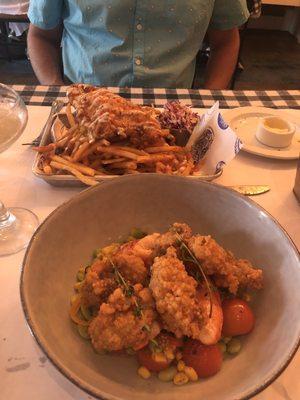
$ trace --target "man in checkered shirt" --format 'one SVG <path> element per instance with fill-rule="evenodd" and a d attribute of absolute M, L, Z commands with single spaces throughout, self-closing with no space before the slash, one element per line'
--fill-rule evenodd
<path fill-rule="evenodd" d="M 63 76 L 72 82 L 81 82 L 106 86 L 171 87 L 191 87 L 195 70 L 195 59 L 207 31 L 211 49 L 211 54 L 206 73 L 205 88 L 212 89 L 221 89 L 227 87 L 236 65 L 239 47 L 239 36 L 238 27 L 246 22 L 249 16 L 246 0 L 84 0 L 31 0 L 28 14 L 31 22 L 28 38 L 30 59 L 37 76 L 42 84 L 48 85 L 55 84 L 60 85 L 64 83 Z"/>

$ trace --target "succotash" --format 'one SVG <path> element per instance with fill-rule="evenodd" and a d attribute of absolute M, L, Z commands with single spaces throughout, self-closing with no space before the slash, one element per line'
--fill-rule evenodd
<path fill-rule="evenodd" d="M 146 268 L 140 256 L 149 257 L 150 248 L 155 248 L 166 240 L 159 234 L 148 235 L 139 229 L 133 229 L 126 238 L 102 248 L 95 250 L 90 264 L 78 270 L 74 287 L 75 293 L 71 298 L 70 315 L 82 339 L 91 340 L 94 349 L 99 354 L 116 352 L 134 356 L 138 362 L 137 373 L 140 378 L 147 380 L 155 376 L 161 381 L 178 386 L 196 382 L 214 375 L 220 370 L 224 359 L 230 359 L 239 355 L 242 347 L 242 336 L 251 332 L 255 323 L 254 315 L 249 305 L 251 297 L 248 291 L 239 291 L 239 297 L 235 297 L 223 288 L 219 290 L 210 277 L 205 276 L 195 255 L 189 248 L 178 233 L 178 225 L 181 225 L 181 232 L 189 230 L 186 224 L 174 224 L 177 230 L 171 230 L 166 234 L 168 242 L 174 234 L 174 241 L 167 254 L 154 257 Z M 177 328 L 161 329 L 163 315 L 159 315 L 160 311 L 155 294 L 156 287 L 151 280 L 157 278 L 154 273 L 161 274 L 161 266 L 167 268 L 172 261 L 172 273 L 177 269 L 185 281 L 195 292 L 197 301 L 194 305 L 192 324 L 196 318 L 195 304 L 201 317 L 198 322 L 198 335 L 197 340 Z M 105 321 L 106 315 L 116 318 L 129 314 L 135 325 L 131 327 L 136 333 L 137 340 L 129 345 L 121 341 L 120 348 L 112 348 L 113 342 L 110 335 L 105 336 L 103 332 L 108 327 L 95 324 L 102 309 L 101 322 Z M 111 291 L 99 307 L 97 296 L 104 282 Z M 128 271 L 136 278 L 141 273 L 141 282 L 133 283 L 128 276 Z M 174 285 L 179 285 L 183 283 L 177 278 L 172 281 L 169 296 Z M 117 339 L 129 340 L 127 336 L 123 332 Z M 114 301 L 118 301 L 118 307 L 113 307 Z M 207 242 L 201 240 L 201 246 Z M 164 328 L 168 325 L 164 320 Z M 169 320 L 174 316 L 169 315 Z"/>

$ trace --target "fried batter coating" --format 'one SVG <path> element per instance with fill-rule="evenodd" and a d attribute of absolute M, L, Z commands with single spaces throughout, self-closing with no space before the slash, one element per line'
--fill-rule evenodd
<path fill-rule="evenodd" d="M 153 265 L 151 269 L 152 273 L 149 286 L 156 302 L 156 307 L 164 324 L 164 328 L 173 333 L 179 338 L 185 335 L 198 340 L 204 321 L 203 316 L 197 300 L 197 283 L 195 279 L 188 275 L 182 262 L 177 257 L 176 249 L 173 247 L 169 247 L 165 256 L 155 258 Z"/>
<path fill-rule="evenodd" d="M 87 273 L 81 289 L 82 302 L 86 307 L 93 306 L 98 307 L 102 302 L 106 301 L 108 297 L 118 286 L 114 271 L 114 265 L 116 266 L 126 280 L 132 284 L 141 283 L 145 283 L 148 275 L 148 271 L 142 259 L 132 253 L 124 251 L 121 248 L 115 255 L 111 256 L 111 262 L 106 256 L 102 259 L 96 259 Z"/>
<path fill-rule="evenodd" d="M 95 139 L 105 139 L 110 141 L 126 139 L 133 145 L 141 148 L 156 145 L 166 145 L 166 138 L 173 137 L 168 129 L 162 129 L 157 117 L 159 113 L 155 108 L 137 105 L 103 88 L 99 88 L 83 84 L 76 84 L 69 86 L 68 95 L 71 105 L 76 109 L 78 118 L 81 127 L 86 129 L 93 135 Z"/>
<path fill-rule="evenodd" d="M 195 235 L 188 240 L 188 246 L 200 262 L 203 269 L 206 274 L 211 277 L 216 286 L 226 288 L 233 294 L 236 294 L 239 288 L 244 288 L 261 289 L 262 285 L 263 277 L 261 269 L 255 269 L 250 262 L 250 261 L 242 259 L 236 259 L 231 252 L 225 250 L 210 236 Z"/>
<path fill-rule="evenodd" d="M 87 307 L 98 307 L 102 302 L 106 300 L 111 293 L 117 288 L 117 283 L 115 279 L 110 265 L 107 260 L 102 260 L 96 259 L 88 271 L 81 287 L 80 292 L 82 300 L 82 304 Z"/>
<path fill-rule="evenodd" d="M 150 339 L 158 335 L 160 331 L 160 327 L 156 320 L 157 314 L 153 298 L 149 289 L 139 284 L 134 285 L 134 294 L 130 296 L 126 296 L 121 288 L 117 288 L 109 297 L 106 303 L 103 303 L 100 307 L 99 313 L 97 317 L 93 319 L 89 327 L 89 332 L 94 348 L 98 351 L 104 350 L 111 351 L 117 351 L 128 348 L 139 349 L 147 345 Z M 136 308 L 138 303 L 140 311 Z"/>
<path fill-rule="evenodd" d="M 174 223 L 169 230 L 165 234 L 154 233 L 146 236 L 140 240 L 132 241 L 123 245 L 120 250 L 123 254 L 133 254 L 138 257 L 142 258 L 146 266 L 150 267 L 152 265 L 153 261 L 156 256 L 164 254 L 168 247 L 176 243 L 177 239 L 176 232 L 180 233 L 181 237 L 185 240 L 187 240 L 191 237 L 192 233 L 191 229 L 187 224 L 181 223 Z"/>

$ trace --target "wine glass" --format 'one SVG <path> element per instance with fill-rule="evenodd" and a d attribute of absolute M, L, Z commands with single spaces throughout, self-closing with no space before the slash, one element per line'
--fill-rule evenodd
<path fill-rule="evenodd" d="M 5 208 L 4 204 L 0 200 L 0 256 L 13 254 L 24 248 L 28 243 L 38 225 L 38 219 L 36 215 L 29 210 L 17 207 L 11 208 Z M 0 83 L 0 153 L 4 151 L 18 139 L 26 127 L 28 115 L 26 107 L 22 99 L 14 90 L 7 86 Z"/>

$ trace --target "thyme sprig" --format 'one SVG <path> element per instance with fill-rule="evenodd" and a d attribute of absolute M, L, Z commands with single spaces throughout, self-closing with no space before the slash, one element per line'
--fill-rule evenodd
<path fill-rule="evenodd" d="M 201 275 L 203 279 L 208 290 L 210 302 L 210 306 L 209 317 L 210 319 L 212 315 L 212 293 L 211 286 L 205 273 L 200 263 L 197 259 L 194 254 L 189 248 L 186 244 L 181 236 L 178 232 L 175 232 L 176 237 L 180 245 L 180 249 L 182 253 L 182 255 L 183 261 L 192 263 L 198 267 L 198 275 L 196 272 L 195 278 L 199 283 L 200 279 Z M 199 273 L 200 271 L 200 275 L 199 277 Z"/>
<path fill-rule="evenodd" d="M 128 283 L 119 270 L 111 258 L 108 258 L 113 268 L 115 279 L 117 282 L 122 288 L 123 292 L 126 297 L 132 297 L 135 307 L 133 311 L 134 315 L 139 318 L 143 318 L 144 320 L 144 315 L 143 310 L 141 305 L 136 297 L 133 297 L 134 293 L 134 289 L 133 286 Z M 143 330 L 148 332 L 148 333 L 152 332 L 148 324 L 144 324 L 143 329 L 142 327 Z"/>

